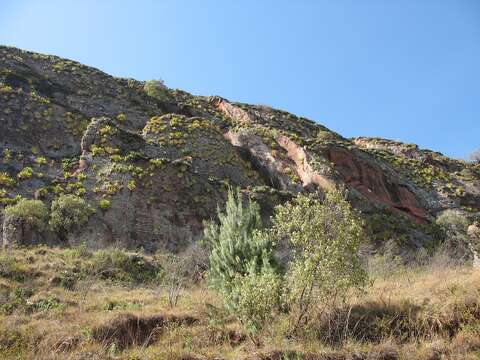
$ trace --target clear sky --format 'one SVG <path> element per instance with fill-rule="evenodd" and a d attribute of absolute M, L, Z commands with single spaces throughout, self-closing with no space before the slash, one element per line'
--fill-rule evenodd
<path fill-rule="evenodd" d="M 140 79 L 163 78 L 168 86 L 203 95 L 220 95 L 231 100 L 271 105 L 312 119 L 346 136 L 379 136 L 418 144 L 454 157 L 464 157 L 480 145 L 480 0 L 324 0 L 217 0 L 124 1 L 118 0 L 30 0 L 0 0 L 0 43 L 34 51 L 59 55 L 93 66 L 113 75 Z"/>

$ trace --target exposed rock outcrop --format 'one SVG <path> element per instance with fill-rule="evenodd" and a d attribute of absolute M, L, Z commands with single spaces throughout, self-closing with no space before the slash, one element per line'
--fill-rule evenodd
<path fill-rule="evenodd" d="M 268 106 L 237 103 L 218 97 L 195 96 L 180 90 L 165 89 L 168 96 L 159 99 L 146 95 L 143 82 L 112 77 L 100 71 L 72 61 L 0 46 L 0 221 L 3 215 L 3 207 L 16 203 L 20 197 L 41 199 L 48 205 L 61 194 L 75 194 L 84 198 L 96 211 L 85 226 L 67 239 L 68 243 L 86 242 L 91 248 L 116 245 L 151 250 L 161 248 L 180 249 L 201 236 L 204 220 L 213 218 L 218 204 L 223 204 L 229 186 L 238 187 L 259 201 L 266 220 L 277 203 L 293 198 L 300 191 L 327 191 L 333 188 L 347 188 L 351 202 L 364 214 L 373 246 L 395 243 L 395 249 L 430 247 L 436 241 L 430 224 L 441 210 L 455 209 L 470 219 L 480 215 L 480 165 L 448 158 L 439 153 L 420 149 L 415 145 L 374 138 L 347 139 L 315 122 Z M 27 234 L 25 242 L 38 241 Z"/>
<path fill-rule="evenodd" d="M 381 169 L 376 163 L 367 158 L 357 155 L 358 153 L 339 148 L 333 147 L 329 151 L 329 159 L 335 166 L 343 181 L 349 186 L 357 190 L 368 199 L 375 202 L 386 205 L 397 211 L 405 212 L 419 221 L 426 221 L 428 216 L 426 211 L 422 208 L 415 195 L 405 183 L 401 183 L 399 178 L 395 178 L 395 176 L 388 176 L 389 174 Z"/>

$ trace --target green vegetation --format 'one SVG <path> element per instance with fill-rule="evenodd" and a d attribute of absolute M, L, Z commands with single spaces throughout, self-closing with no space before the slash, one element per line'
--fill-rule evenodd
<path fill-rule="evenodd" d="M 331 308 L 344 301 L 350 290 L 363 288 L 366 283 L 366 274 L 361 265 L 358 256 L 358 248 L 363 238 L 362 222 L 339 191 L 328 192 L 322 202 L 313 195 L 300 195 L 292 202 L 277 207 L 271 229 L 260 230 L 261 225 L 258 205 L 250 200 L 246 206 L 243 205 L 240 192 L 234 193 L 230 190 L 228 196 L 225 212 L 218 211 L 220 226 L 210 222 L 206 228 L 205 236 L 212 248 L 209 274 L 213 284 L 223 294 L 227 308 L 234 314 L 245 327 L 254 343 L 259 345 L 259 340 L 253 335 L 260 331 L 266 323 L 270 323 L 276 314 L 287 309 L 291 319 L 289 332 L 294 333 L 308 326 L 308 320 L 315 314 L 320 314 L 326 308 Z M 273 245 L 287 239 L 294 251 L 293 258 L 285 272 L 280 272 L 273 255 Z"/>
<path fill-rule="evenodd" d="M 39 200 L 21 199 L 17 204 L 5 207 L 5 215 L 8 225 L 16 229 L 17 227 L 33 229 L 39 231 L 43 230 L 47 224 L 48 216 L 48 211 L 43 202 Z"/>
<path fill-rule="evenodd" d="M 15 181 L 8 173 L 4 172 L 0 172 L 0 185 L 7 187 L 10 187 L 15 185 L 16 183 Z"/>
<path fill-rule="evenodd" d="M 146 82 L 144 86 L 144 90 L 148 96 L 152 97 L 160 101 L 169 101 L 170 97 L 168 90 L 168 89 L 165 85 L 163 80 L 150 80 Z"/>
<path fill-rule="evenodd" d="M 0 277 L 6 278 L 15 281 L 23 281 L 25 278 L 25 271 L 23 267 L 12 257 L 6 254 L 0 254 Z"/>
<path fill-rule="evenodd" d="M 360 263 L 358 256 L 358 248 L 364 237 L 361 222 L 358 216 L 340 192 L 336 190 L 326 193 L 324 201 L 319 201 L 312 195 L 307 196 L 299 195 L 295 201 L 278 207 L 273 222 L 273 234 L 279 239 L 288 238 L 294 250 L 294 257 L 287 276 L 291 300 L 296 313 L 293 331 L 298 330 L 299 326 L 307 322 L 307 316 L 314 312 L 319 312 L 322 307 L 335 306 L 337 301 L 345 299 L 350 289 L 355 288 L 361 289 L 366 283 L 366 275 Z"/>
<path fill-rule="evenodd" d="M 111 206 L 111 202 L 110 200 L 106 198 L 103 198 L 99 200 L 99 207 L 103 210 L 108 210 Z"/>
<path fill-rule="evenodd" d="M 53 201 L 51 207 L 50 221 L 49 222 L 53 230 L 59 235 L 61 239 L 65 240 L 69 233 L 73 230 L 85 224 L 94 211 L 91 206 L 87 204 L 84 200 L 74 195 L 62 195 Z"/>
<path fill-rule="evenodd" d="M 436 222 L 445 232 L 445 240 L 441 245 L 440 251 L 444 252 L 448 256 L 450 256 L 452 262 L 462 264 L 472 259 L 473 257 L 471 242 L 468 235 L 468 230 L 469 222 L 467 218 L 457 211 L 449 209 L 445 211 L 437 218 Z"/>
<path fill-rule="evenodd" d="M 89 267 L 84 270 L 89 273 L 94 275 L 101 279 L 108 279 L 114 282 L 133 284 L 145 283 L 150 282 L 156 279 L 160 269 L 155 263 L 147 261 L 144 257 L 128 254 L 118 249 L 106 249 L 95 252 L 91 257 L 89 263 Z"/>
<path fill-rule="evenodd" d="M 235 280 L 231 287 L 231 291 L 225 294 L 225 302 L 231 313 L 235 315 L 247 332 L 254 344 L 259 345 L 261 342 L 256 335 L 267 325 L 271 325 L 272 322 L 284 306 L 289 306 L 284 301 L 285 291 L 283 279 L 269 264 L 266 264 L 256 271 L 249 271 L 249 273 L 243 276 L 239 274 L 235 277 Z"/>
<path fill-rule="evenodd" d="M 258 273 L 263 265 L 272 261 L 272 244 L 259 236 L 254 236 L 254 232 L 261 228 L 260 210 L 258 204 L 250 200 L 244 208 L 240 191 L 233 192 L 230 188 L 226 204 L 225 212 L 218 210 L 219 225 L 213 222 L 206 224 L 205 231 L 205 240 L 211 248 L 209 278 L 214 286 L 225 294 L 230 293 L 238 276 L 244 276 L 251 272 Z"/>
<path fill-rule="evenodd" d="M 32 168 L 28 166 L 24 168 L 17 174 L 17 178 L 21 180 L 31 179 L 34 173 Z"/>

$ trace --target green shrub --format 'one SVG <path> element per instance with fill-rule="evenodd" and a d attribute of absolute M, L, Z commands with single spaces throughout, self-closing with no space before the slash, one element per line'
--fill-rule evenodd
<path fill-rule="evenodd" d="M 102 279 L 107 279 L 115 282 L 133 284 L 147 283 L 155 280 L 160 269 L 158 265 L 152 262 L 148 261 L 142 256 L 132 254 L 128 254 L 118 249 L 106 249 L 95 252 L 86 266 L 86 271 L 92 275 L 97 276 Z"/>
<path fill-rule="evenodd" d="M 57 309 L 64 307 L 64 304 L 63 304 L 55 297 L 51 295 L 46 298 L 36 300 L 32 305 L 31 304 L 32 310 L 39 311 L 47 311 Z"/>
<path fill-rule="evenodd" d="M 211 247 L 209 277 L 214 287 L 225 293 L 229 293 L 235 280 L 238 275 L 243 276 L 251 272 L 259 272 L 264 262 L 273 262 L 272 247 L 274 245 L 260 236 L 254 236 L 254 232 L 262 227 L 259 205 L 249 199 L 247 206 L 243 206 L 240 191 L 234 192 L 229 189 L 225 212 L 218 209 L 219 226 L 213 222 L 207 223 L 205 227 L 204 239 Z"/>
<path fill-rule="evenodd" d="M 244 276 L 238 275 L 236 278 L 231 292 L 226 295 L 225 301 L 231 311 L 245 328 L 253 342 L 258 345 L 258 341 L 255 336 L 267 324 L 271 324 L 277 314 L 284 304 L 283 277 L 276 273 L 273 268 L 267 266 L 259 272 L 252 272 Z"/>
<path fill-rule="evenodd" d="M 15 226 L 28 227 L 39 231 L 43 230 L 46 224 L 48 216 L 48 212 L 47 209 L 41 200 L 20 199 L 17 204 L 5 207 L 5 216 L 11 226 Z"/>
<path fill-rule="evenodd" d="M 16 182 L 15 181 L 7 172 L 0 172 L 0 185 L 8 187 L 14 186 Z"/>
<path fill-rule="evenodd" d="M 33 294 L 32 290 L 28 288 L 16 288 L 9 293 L 8 301 L 0 305 L 0 310 L 7 315 L 12 314 L 15 310 L 19 310 L 27 313 L 30 309 L 29 305 L 27 301 Z"/>
<path fill-rule="evenodd" d="M 99 207 L 103 210 L 108 210 L 111 206 L 111 201 L 109 199 L 103 198 L 99 200 Z"/>
<path fill-rule="evenodd" d="M 65 239 L 71 231 L 85 224 L 94 211 L 93 208 L 82 199 L 74 195 L 61 195 L 60 197 L 52 202 L 51 209 L 50 225 L 55 232 L 63 239 Z"/>
<path fill-rule="evenodd" d="M 445 231 L 452 232 L 466 234 L 469 223 L 467 219 L 463 215 L 458 212 L 454 210 L 448 209 L 441 214 L 436 220 L 436 223 L 442 227 Z"/>
<path fill-rule="evenodd" d="M 346 200 L 340 191 L 335 190 L 327 193 L 323 202 L 317 200 L 314 195 L 299 195 L 294 201 L 277 207 L 273 222 L 273 234 L 279 239 L 287 238 L 294 250 L 293 259 L 289 267 L 287 277 L 289 292 L 290 304 L 296 313 L 292 331 L 296 331 L 314 311 L 331 306 L 337 301 L 345 298 L 349 289 L 354 288 L 362 288 L 366 283 L 366 274 L 361 265 L 358 255 L 358 247 L 363 238 L 362 222 Z"/>
<path fill-rule="evenodd" d="M 62 254 L 64 257 L 72 259 L 89 258 L 91 255 L 91 253 L 87 248 L 86 244 L 84 242 L 76 246 L 74 246 L 64 250 Z"/>
<path fill-rule="evenodd" d="M 168 101 L 170 97 L 168 90 L 163 81 L 164 80 L 150 80 L 145 83 L 144 87 L 144 91 L 145 91 L 147 95 L 161 101 Z"/>
<path fill-rule="evenodd" d="M 5 278 L 10 279 L 17 281 L 23 281 L 25 278 L 25 271 L 21 265 L 17 262 L 15 258 L 6 254 L 0 254 L 0 276 Z"/>
<path fill-rule="evenodd" d="M 25 167 L 17 174 L 17 178 L 21 180 L 23 180 L 30 179 L 33 175 L 33 169 L 30 167 Z"/>

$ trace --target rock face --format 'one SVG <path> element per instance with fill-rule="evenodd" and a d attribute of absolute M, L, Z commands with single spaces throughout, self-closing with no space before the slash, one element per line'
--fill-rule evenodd
<path fill-rule="evenodd" d="M 472 219 L 480 214 L 480 166 L 448 158 L 413 145 L 373 138 L 346 139 L 313 121 L 264 106 L 235 103 L 219 97 L 194 96 L 180 90 L 167 89 L 168 95 L 159 100 L 148 96 L 143 89 L 145 84 L 136 80 L 115 78 L 77 62 L 0 46 L 0 209 L 16 202 L 21 197 L 42 199 L 47 205 L 60 194 L 77 194 L 97 210 L 87 225 L 69 237 L 68 242 L 74 244 L 84 241 L 92 247 L 121 246 L 154 250 L 159 248 L 182 249 L 201 235 L 204 220 L 214 218 L 217 205 L 222 204 L 229 186 L 240 187 L 244 193 L 259 201 L 267 218 L 276 204 L 304 191 L 326 191 L 333 188 L 345 188 L 353 205 L 364 215 L 372 244 L 378 248 L 393 242 L 398 249 L 430 247 L 436 241 L 432 224 L 438 212 L 451 208 L 457 209 Z M 6 243 L 14 240 L 4 233 Z"/>
<path fill-rule="evenodd" d="M 408 186 L 393 174 L 389 174 L 380 167 L 376 162 L 362 154 L 358 154 L 354 151 L 350 151 L 340 148 L 332 147 L 329 151 L 328 157 L 331 162 L 335 164 L 336 168 L 342 179 L 349 187 L 357 190 L 364 196 L 371 201 L 378 203 L 384 204 L 396 211 L 403 212 L 420 222 L 426 222 L 428 218 L 427 212 L 421 206 L 415 194 Z"/>

